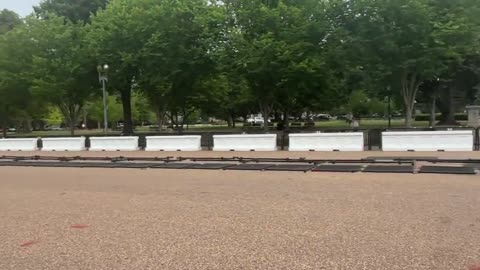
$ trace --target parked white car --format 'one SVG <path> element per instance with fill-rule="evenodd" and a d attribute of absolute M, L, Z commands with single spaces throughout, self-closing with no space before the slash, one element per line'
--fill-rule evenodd
<path fill-rule="evenodd" d="M 45 130 L 50 131 L 62 131 L 66 129 L 64 128 L 59 125 L 49 125 L 51 126 L 47 126 L 46 125 Z"/>
<path fill-rule="evenodd" d="M 247 123 L 258 124 L 264 124 L 265 122 L 263 117 L 251 117 L 247 119 Z M 269 122 L 271 121 L 269 120 L 268 120 Z"/>
<path fill-rule="evenodd" d="M 328 114 L 318 114 L 313 117 L 317 120 L 323 121 L 321 120 L 326 121 L 335 120 L 335 118 Z"/>

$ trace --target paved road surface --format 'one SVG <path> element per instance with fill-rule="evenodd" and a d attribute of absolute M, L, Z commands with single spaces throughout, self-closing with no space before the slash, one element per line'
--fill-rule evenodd
<path fill-rule="evenodd" d="M 22 168 L 0 168 L 0 269 L 215 269 L 470 269 L 480 262 L 480 180 L 478 176 L 416 175 L 268 172 L 104 169 Z"/>

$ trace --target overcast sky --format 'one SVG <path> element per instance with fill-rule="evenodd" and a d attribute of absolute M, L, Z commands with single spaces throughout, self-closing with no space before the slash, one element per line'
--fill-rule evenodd
<path fill-rule="evenodd" d="M 0 10 L 7 9 L 12 10 L 19 14 L 22 17 L 27 15 L 34 11 L 33 10 L 32 6 L 37 4 L 42 0 L 0 0 Z"/>

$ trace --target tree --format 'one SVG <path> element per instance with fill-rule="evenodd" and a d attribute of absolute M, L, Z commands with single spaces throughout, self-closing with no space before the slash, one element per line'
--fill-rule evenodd
<path fill-rule="evenodd" d="M 91 24 L 86 26 L 88 33 L 87 38 L 91 52 L 94 53 L 99 63 L 107 63 L 110 65 L 109 80 L 109 89 L 113 89 L 119 93 L 122 102 L 123 110 L 123 119 L 124 123 L 123 134 L 133 134 L 132 111 L 132 90 L 135 81 L 139 74 L 139 64 L 140 52 L 143 48 L 147 40 L 152 36 L 151 25 L 155 24 L 149 15 L 153 12 L 158 12 L 158 9 L 154 9 L 155 5 L 159 1 L 149 0 L 140 0 L 136 1 L 124 0 L 119 0 L 111 2 L 104 10 L 98 11 Z"/>
<path fill-rule="evenodd" d="M 247 83 L 244 78 L 234 73 L 224 70 L 216 76 L 212 76 L 202 82 L 200 86 L 204 94 L 198 97 L 196 101 L 203 114 L 214 116 L 227 121 L 229 127 L 235 127 L 235 119 L 239 116 L 246 117 L 256 106 L 250 90 Z"/>
<path fill-rule="evenodd" d="M 32 57 L 36 49 L 30 45 L 31 31 L 24 25 L 20 25 L 12 30 L 0 35 L 0 124 L 3 130 L 3 136 L 6 137 L 6 130 L 14 118 L 25 116 L 25 112 L 29 109 L 38 108 L 35 106 L 31 106 L 32 102 L 30 90 L 31 82 L 28 76 L 32 65 Z"/>
<path fill-rule="evenodd" d="M 82 25 L 69 22 L 65 22 L 63 17 L 53 15 L 46 19 L 42 20 L 34 19 L 30 20 L 29 26 L 33 32 L 32 41 L 32 46 L 36 46 L 40 50 L 33 57 L 32 84 L 32 88 L 34 96 L 58 107 L 63 115 L 72 135 L 73 135 L 83 107 L 86 101 L 92 94 L 98 84 L 94 70 L 95 63 L 88 55 L 87 47 L 84 40 L 85 34 Z"/>
<path fill-rule="evenodd" d="M 35 6 L 34 9 L 35 13 L 41 18 L 45 18 L 49 17 L 49 14 L 55 14 L 66 18 L 73 22 L 89 22 L 92 14 L 95 15 L 97 10 L 105 8 L 108 0 L 43 0 L 39 6 Z"/>
<path fill-rule="evenodd" d="M 198 85 L 200 95 L 196 95 L 195 100 L 196 107 L 200 109 L 203 115 L 214 116 L 227 122 L 229 127 L 235 127 L 235 120 L 239 115 L 246 119 L 248 114 L 254 113 L 259 104 L 255 99 L 243 72 L 239 66 L 238 39 L 241 38 L 241 32 L 236 31 L 237 25 L 230 23 L 234 16 L 231 9 L 229 12 L 228 6 L 220 5 L 222 6 L 216 7 L 217 21 L 211 23 L 217 27 L 209 32 L 219 32 L 208 46 L 213 49 L 209 49 L 211 60 L 215 63 L 214 70 L 209 74 L 201 79 Z"/>
<path fill-rule="evenodd" d="M 132 96 L 132 116 L 135 123 L 140 123 L 141 126 L 144 126 L 145 123 L 148 123 L 152 121 L 152 119 L 155 119 L 155 115 L 153 113 L 151 109 L 151 105 L 149 103 L 147 98 L 145 97 L 143 92 L 139 91 L 134 91 L 133 95 Z"/>
<path fill-rule="evenodd" d="M 140 78 L 144 76 L 142 68 L 140 65 L 141 53 L 149 40 L 154 38 L 152 25 L 158 25 L 152 19 L 156 12 L 162 12 L 159 8 L 159 2 L 154 0 L 140 0 L 136 1 L 124 0 L 116 0 L 107 5 L 106 9 L 98 11 L 91 24 L 87 26 L 88 32 L 88 40 L 90 44 L 90 48 L 97 58 L 100 63 L 107 63 L 110 65 L 109 80 L 109 88 L 119 92 L 122 101 L 123 111 L 123 119 L 124 123 L 123 134 L 133 134 L 132 111 L 132 90 Z M 174 44 L 173 36 L 163 41 L 170 44 Z M 169 63 L 156 62 L 155 65 L 160 66 Z M 183 78 L 183 82 L 188 83 L 191 78 Z"/>
<path fill-rule="evenodd" d="M 352 113 L 355 118 L 365 117 L 374 114 L 383 115 L 385 112 L 385 104 L 376 98 L 375 97 L 371 97 L 364 91 L 358 90 L 360 91 L 355 91 L 351 94 L 349 102 L 347 104 L 346 109 L 348 109 L 350 113 Z"/>
<path fill-rule="evenodd" d="M 215 64 L 213 58 L 217 52 L 221 35 L 221 28 L 224 18 L 221 7 L 204 0 L 196 0 L 192 1 L 162 1 L 153 3 L 148 12 L 143 14 L 144 19 L 150 22 L 148 31 L 151 35 L 146 41 L 141 53 L 139 83 L 157 114 L 159 127 L 163 122 L 164 115 L 168 115 L 173 123 L 181 129 L 189 115 L 197 110 L 202 95 L 215 90 L 215 88 L 207 89 L 202 88 L 202 81 L 215 72 Z"/>
<path fill-rule="evenodd" d="M 374 2 L 368 1 L 360 1 L 358 13 L 362 15 L 358 17 L 360 41 L 365 46 L 363 50 L 367 51 L 368 57 L 373 56 L 369 68 L 377 68 L 380 74 L 393 80 L 394 88 L 399 89 L 404 101 L 407 127 L 412 126 L 412 115 L 418 90 L 424 78 L 432 75 L 435 70 L 435 57 L 429 45 L 433 29 L 430 20 L 431 13 L 423 1 L 410 1 L 405 5 L 397 1 Z"/>
<path fill-rule="evenodd" d="M 267 119 L 278 100 L 286 113 L 293 106 L 295 106 L 297 97 L 304 96 L 311 90 L 309 97 L 320 97 L 322 91 L 326 90 L 325 62 L 323 57 L 325 41 L 327 36 L 325 29 L 326 23 L 323 19 L 323 5 L 317 1 L 278 1 L 227 1 L 227 7 L 232 29 L 228 31 L 235 52 L 234 57 L 239 69 L 247 80 L 250 88 L 257 99 L 264 118 Z M 265 121 L 264 130 L 268 130 L 268 121 Z"/>
<path fill-rule="evenodd" d="M 439 98 L 437 103 L 442 115 L 439 124 L 448 125 L 453 125 L 458 124 L 455 120 L 455 114 L 458 108 L 467 104 L 475 95 L 475 87 L 480 80 L 480 76 L 475 70 L 478 66 L 478 61 L 480 53 L 480 19 L 478 15 L 480 12 L 480 2 L 473 0 L 441 0 L 437 1 L 431 1 L 431 5 L 437 15 L 439 23 L 442 27 L 441 37 L 444 43 L 448 46 L 452 48 L 452 53 L 456 54 L 456 61 L 448 61 L 445 63 L 446 67 L 441 74 L 438 75 L 440 82 L 438 94 Z"/>
<path fill-rule="evenodd" d="M 22 20 L 19 17 L 15 12 L 5 9 L 4 9 L 0 11 L 0 35 L 4 34 L 7 32 L 12 30 L 17 26 L 22 24 Z"/>
<path fill-rule="evenodd" d="M 87 109 L 88 118 L 97 122 L 97 127 L 99 130 L 102 126 L 104 120 L 103 99 L 98 96 L 88 103 Z M 122 104 L 119 102 L 117 97 L 112 95 L 107 96 L 108 115 L 107 113 L 109 125 L 111 128 L 114 122 L 115 123 L 121 120 L 123 115 L 122 108 Z"/>
<path fill-rule="evenodd" d="M 438 99 L 437 103 L 440 111 L 442 113 L 439 124 L 444 125 L 458 125 L 458 123 L 455 119 L 455 113 L 457 112 L 457 108 L 463 107 L 474 100 L 477 91 L 476 87 L 480 82 L 480 76 L 475 71 L 473 57 L 461 64 L 453 65 L 445 72 L 441 76 L 442 80 L 440 82 L 437 93 Z"/>
<path fill-rule="evenodd" d="M 419 100 L 424 102 L 424 103 L 428 104 L 430 114 L 429 121 L 429 126 L 431 127 L 435 127 L 436 123 L 436 115 L 437 101 L 440 93 L 441 87 L 441 83 L 439 78 L 435 80 L 424 81 L 420 88 Z"/>
<path fill-rule="evenodd" d="M 423 82 L 434 79 L 444 72 L 451 63 L 459 62 L 465 55 L 465 51 L 473 42 L 473 23 L 460 16 L 449 15 L 450 9 L 440 8 L 438 2 L 446 3 L 448 1 L 419 0 L 399 1 L 395 0 L 383 1 L 364 1 L 349 1 L 351 22 L 348 26 L 348 30 L 355 36 L 349 42 L 356 50 L 356 55 L 360 56 L 360 63 L 370 74 L 384 82 L 390 80 L 394 89 L 398 89 L 404 101 L 406 126 L 410 127 L 412 123 L 412 115 L 418 91 Z M 457 4 L 464 3 L 471 0 L 458 0 Z"/>
<path fill-rule="evenodd" d="M 16 33 L 12 33 L 8 36 L 2 36 L 16 27 L 22 24 L 22 22 L 18 15 L 15 12 L 5 9 L 0 12 L 0 40 L 3 44 L 0 48 L 0 127 L 2 127 L 3 133 L 3 137 L 6 137 L 6 133 L 10 116 L 15 110 L 18 113 L 19 108 L 16 107 L 22 103 L 22 97 L 25 97 L 24 93 L 17 95 L 11 93 L 12 90 L 17 82 L 14 77 L 16 74 L 11 72 L 16 69 L 9 66 L 14 60 L 15 55 L 10 55 L 14 49 L 10 43 L 18 37 Z M 19 63 L 18 62 L 16 66 L 17 68 Z"/>
<path fill-rule="evenodd" d="M 63 122 L 64 124 L 64 119 L 63 115 L 59 109 L 57 107 L 53 106 L 48 108 L 48 111 L 43 120 L 50 125 L 56 125 L 60 126 Z"/>

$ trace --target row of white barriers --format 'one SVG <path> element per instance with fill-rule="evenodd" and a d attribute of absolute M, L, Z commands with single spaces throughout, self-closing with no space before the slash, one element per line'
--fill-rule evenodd
<path fill-rule="evenodd" d="M 382 137 L 382 151 L 473 151 L 474 139 L 473 131 L 423 131 L 419 132 L 383 132 Z M 315 133 L 289 134 L 289 151 L 364 151 L 364 132 L 353 132 L 351 133 Z M 237 135 L 214 135 L 214 151 L 277 151 L 277 134 L 239 134 Z M 145 151 L 201 151 L 201 136 L 189 136 L 147 136 Z M 139 151 L 139 137 L 132 136 L 130 137 L 90 137 L 90 151 Z M 70 137 L 68 138 L 42 138 L 42 151 L 85 151 L 85 137 Z M 0 139 L 0 151 L 34 151 L 39 150 L 37 144 L 38 138 L 23 139 Z"/>

